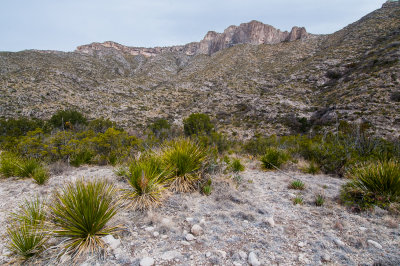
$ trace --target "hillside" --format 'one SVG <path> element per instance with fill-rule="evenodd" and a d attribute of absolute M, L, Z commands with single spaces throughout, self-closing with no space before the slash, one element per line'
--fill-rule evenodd
<path fill-rule="evenodd" d="M 47 118 L 57 109 L 76 108 L 93 117 L 104 116 L 120 123 L 126 127 L 141 129 L 156 118 L 163 117 L 179 125 L 183 118 L 194 112 L 208 113 L 215 119 L 221 130 L 247 138 L 257 132 L 285 134 L 291 131 L 290 126 L 293 117 L 311 118 L 314 124 L 331 125 L 339 120 L 356 121 L 360 119 L 372 123 L 379 135 L 398 136 L 400 131 L 400 109 L 396 95 L 400 90 L 400 6 L 393 3 L 373 12 L 358 21 L 333 34 L 323 36 L 307 34 L 306 38 L 289 38 L 290 33 L 286 33 L 278 42 L 255 44 L 253 39 L 254 27 L 238 27 L 227 30 L 222 34 L 232 31 L 230 41 L 239 29 L 250 28 L 247 35 L 230 47 L 222 45 L 215 50 L 206 48 L 207 52 L 190 54 L 177 50 L 162 51 L 151 56 L 129 52 L 123 49 L 103 46 L 91 50 L 89 45 L 70 53 L 51 51 L 35 51 L 31 50 L 14 53 L 0 52 L 0 115 L 5 117 L 26 116 Z M 220 43 L 221 34 L 212 34 L 215 38 L 211 42 Z"/>

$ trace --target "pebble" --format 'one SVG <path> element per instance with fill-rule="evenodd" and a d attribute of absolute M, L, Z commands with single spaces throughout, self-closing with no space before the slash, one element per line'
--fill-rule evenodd
<path fill-rule="evenodd" d="M 181 244 L 185 246 L 189 246 L 191 244 L 187 241 L 181 241 Z"/>
<path fill-rule="evenodd" d="M 191 234 L 186 234 L 185 238 L 187 241 L 191 241 L 195 240 L 195 237 Z"/>
<path fill-rule="evenodd" d="M 105 243 L 109 245 L 108 246 L 115 250 L 121 245 L 121 243 L 120 239 L 116 239 L 111 235 L 107 235 L 102 238 Z"/>
<path fill-rule="evenodd" d="M 369 245 L 373 245 L 375 247 L 379 249 L 382 249 L 383 248 L 382 245 L 375 241 L 371 240 L 367 240 L 367 241 Z"/>
<path fill-rule="evenodd" d="M 146 226 L 145 231 L 150 232 L 154 230 L 155 228 L 151 226 L 152 227 L 147 227 Z"/>
<path fill-rule="evenodd" d="M 140 266 L 150 266 L 154 265 L 155 262 L 153 258 L 149 257 L 144 257 L 146 258 L 142 258 L 140 261 Z"/>
<path fill-rule="evenodd" d="M 275 227 L 275 222 L 272 216 L 271 217 L 267 217 L 265 220 L 266 223 L 269 224 L 270 227 Z"/>
<path fill-rule="evenodd" d="M 154 233 L 153 231 L 153 236 L 156 237 L 160 236 L 159 235 L 159 234 L 156 230 Z"/>
<path fill-rule="evenodd" d="M 226 252 L 221 250 L 217 250 L 217 254 L 218 253 L 225 259 L 227 255 L 227 253 Z"/>
<path fill-rule="evenodd" d="M 195 236 L 199 236 L 203 234 L 203 229 L 200 225 L 196 224 L 194 225 L 193 225 L 191 229 L 191 233 Z"/>
<path fill-rule="evenodd" d="M 258 259 L 255 253 L 254 252 L 250 252 L 248 258 L 248 263 L 252 266 L 257 266 L 261 265 L 261 264 Z"/>
<path fill-rule="evenodd" d="M 172 260 L 174 259 L 182 256 L 181 253 L 175 250 L 172 250 L 165 252 L 161 255 L 161 259 L 166 260 Z"/>
<path fill-rule="evenodd" d="M 299 242 L 298 245 L 298 247 L 303 247 L 307 244 L 303 242 Z"/>
<path fill-rule="evenodd" d="M 330 262 L 331 261 L 331 257 L 327 254 L 323 254 L 321 257 L 322 262 Z"/>
<path fill-rule="evenodd" d="M 211 252 L 208 252 L 204 255 L 208 258 L 212 255 Z"/>
<path fill-rule="evenodd" d="M 359 227 L 360 231 L 364 231 L 363 232 L 367 230 L 367 228 L 363 227 Z"/>
<path fill-rule="evenodd" d="M 190 217 L 188 217 L 187 216 L 186 221 L 190 223 L 194 221 L 194 218 Z"/>
<path fill-rule="evenodd" d="M 246 260 L 247 258 L 247 253 L 241 250 L 240 252 L 239 250 L 239 255 L 242 260 Z"/>
<path fill-rule="evenodd" d="M 238 262 L 234 261 L 233 264 L 235 266 L 242 266 L 242 264 Z"/>
<path fill-rule="evenodd" d="M 343 243 L 340 239 L 334 238 L 333 240 L 337 246 L 342 247 L 344 247 L 345 246 L 344 241 Z"/>

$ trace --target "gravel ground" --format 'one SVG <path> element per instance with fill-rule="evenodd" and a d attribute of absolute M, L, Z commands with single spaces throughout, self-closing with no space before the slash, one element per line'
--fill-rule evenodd
<path fill-rule="evenodd" d="M 399 219 L 378 208 L 374 212 L 352 213 L 337 203 L 337 197 L 341 186 L 346 180 L 324 175 L 311 175 L 294 172 L 281 173 L 261 171 L 255 162 L 248 162 L 246 171 L 240 173 L 241 180 L 238 184 L 226 175 L 216 175 L 213 180 L 213 192 L 209 197 L 196 193 L 171 195 L 160 208 L 146 213 L 135 212 L 129 210 L 121 211 L 116 218 L 116 222 L 125 226 L 119 235 L 106 237 L 105 241 L 108 245 L 106 255 L 102 257 L 85 257 L 77 264 L 94 265 L 266 265 L 372 265 L 377 262 L 386 265 L 400 265 L 400 240 Z M 83 167 L 71 169 L 62 175 L 52 177 L 46 186 L 39 186 L 29 179 L 19 180 L 11 178 L 0 180 L 0 232 L 5 233 L 9 211 L 14 210 L 26 198 L 30 198 L 38 194 L 44 197 L 49 197 L 53 191 L 64 183 L 83 176 L 87 178 L 106 178 L 113 181 L 120 187 L 127 186 L 114 175 L 112 167 Z M 46 250 L 36 262 L 40 264 L 52 264 L 71 265 L 68 255 L 55 260 L 56 250 Z M 3 236 L 0 241 L 0 264 L 12 262 Z M 306 185 L 305 190 L 299 191 L 288 189 L 288 185 L 292 179 L 302 180 Z M 326 198 L 324 206 L 318 208 L 314 203 L 314 196 L 318 193 L 323 193 Z M 304 198 L 304 205 L 294 205 L 291 200 L 299 194 Z"/>

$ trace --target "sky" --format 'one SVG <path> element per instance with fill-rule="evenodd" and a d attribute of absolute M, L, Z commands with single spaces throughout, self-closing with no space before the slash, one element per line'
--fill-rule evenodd
<path fill-rule="evenodd" d="M 31 49 L 73 51 L 77 46 L 93 42 L 114 41 L 128 46 L 147 47 L 179 45 L 201 40 L 209 30 L 221 32 L 230 25 L 236 25 L 253 20 L 257 20 L 283 30 L 289 30 L 294 26 L 305 26 L 308 32 L 316 34 L 329 34 L 341 29 L 365 15 L 381 7 L 385 0 L 296 0 L 144 0 L 140 1 L 136 0 L 0 0 L 0 51 L 16 51 Z"/>

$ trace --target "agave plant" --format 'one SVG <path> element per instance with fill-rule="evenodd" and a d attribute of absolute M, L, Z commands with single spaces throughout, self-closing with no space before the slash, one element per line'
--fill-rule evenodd
<path fill-rule="evenodd" d="M 199 171 L 202 165 L 206 158 L 206 153 L 205 149 L 201 147 L 195 142 L 188 139 L 183 138 L 170 142 L 168 146 L 164 148 L 163 159 L 165 164 L 171 167 L 173 174 L 172 181 L 170 186 L 173 191 L 180 192 L 187 192 L 196 189 L 196 183 L 200 175 Z"/>
<path fill-rule="evenodd" d="M 51 209 L 51 219 L 54 225 L 54 236 L 65 238 L 64 245 L 65 249 L 64 252 L 70 253 L 76 258 L 82 254 L 88 252 L 93 253 L 98 251 L 105 246 L 102 237 L 117 231 L 119 227 L 109 225 L 109 223 L 116 214 L 119 207 L 119 203 L 116 199 L 116 188 L 112 185 L 104 181 L 97 181 L 85 182 L 82 178 L 74 183 L 70 183 L 64 186 L 61 190 L 56 192 Z"/>
<path fill-rule="evenodd" d="M 289 155 L 283 150 L 275 148 L 276 147 L 269 147 L 271 148 L 267 148 L 265 153 L 261 158 L 260 160 L 264 169 L 269 169 L 280 168 L 282 164 L 283 164 L 289 159 Z"/>
<path fill-rule="evenodd" d="M 150 209 L 153 207 L 157 206 L 161 203 L 163 196 L 163 192 L 164 188 L 163 183 L 167 176 L 166 171 L 162 171 L 157 162 L 154 158 L 150 157 L 141 160 L 137 162 L 132 163 L 129 169 L 129 173 L 127 179 L 131 189 L 126 189 L 124 195 L 131 201 L 130 205 L 135 209 L 141 210 Z"/>

